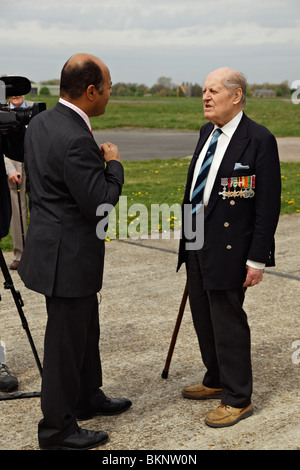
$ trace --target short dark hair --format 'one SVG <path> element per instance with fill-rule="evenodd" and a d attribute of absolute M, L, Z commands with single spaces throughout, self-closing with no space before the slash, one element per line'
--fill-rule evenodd
<path fill-rule="evenodd" d="M 102 94 L 103 79 L 103 75 L 100 66 L 91 59 L 87 59 L 84 63 L 78 63 L 74 65 L 70 65 L 68 60 L 63 67 L 61 74 L 60 87 L 60 94 L 62 97 L 68 95 L 70 98 L 75 99 L 79 98 L 85 91 L 89 85 L 93 84 L 100 94 Z"/>

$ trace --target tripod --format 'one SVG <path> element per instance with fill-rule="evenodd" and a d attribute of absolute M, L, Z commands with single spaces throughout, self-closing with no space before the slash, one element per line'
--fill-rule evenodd
<path fill-rule="evenodd" d="M 5 280 L 4 285 L 4 289 L 10 289 L 18 311 L 21 321 L 23 327 L 26 332 L 28 338 L 40 373 L 42 376 L 42 367 L 34 344 L 28 325 L 27 321 L 24 314 L 23 309 L 24 304 L 19 291 L 16 291 L 11 277 L 4 258 L 1 248 L 0 249 L 0 264 L 3 275 Z M 40 396 L 40 392 L 32 392 L 28 393 L 16 392 L 17 393 L 6 395 L 0 396 L 0 400 L 8 400 L 22 398 L 29 398 L 33 397 Z"/>

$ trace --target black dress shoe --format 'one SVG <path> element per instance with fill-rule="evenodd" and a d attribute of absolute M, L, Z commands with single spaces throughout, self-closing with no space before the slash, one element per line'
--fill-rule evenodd
<path fill-rule="evenodd" d="M 49 439 L 44 441 L 40 438 L 39 445 L 42 450 L 86 450 L 100 446 L 105 444 L 108 440 L 108 436 L 105 432 L 101 431 L 93 431 L 82 429 L 78 429 L 76 432 L 65 438 L 61 440 L 57 438 Z"/>
<path fill-rule="evenodd" d="M 104 401 L 94 409 L 89 410 L 85 411 L 77 411 L 75 414 L 77 420 L 86 420 L 90 419 L 95 416 L 99 415 L 103 415 L 107 416 L 121 414 L 132 406 L 132 402 L 129 399 L 125 398 L 113 399 L 106 397 Z"/>

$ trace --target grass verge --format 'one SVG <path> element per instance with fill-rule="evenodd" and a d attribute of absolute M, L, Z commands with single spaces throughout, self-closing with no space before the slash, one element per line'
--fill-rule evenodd
<path fill-rule="evenodd" d="M 123 162 L 125 173 L 125 182 L 122 194 L 123 201 L 126 201 L 126 211 L 118 204 L 115 211 L 115 220 L 111 219 L 108 234 L 109 239 L 119 238 L 120 230 L 124 235 L 124 227 L 129 230 L 130 234 L 139 232 L 143 234 L 151 231 L 157 232 L 170 229 L 175 230 L 180 228 L 180 219 L 178 215 L 178 210 L 182 203 L 185 187 L 187 173 L 190 160 L 187 158 L 183 159 L 157 160 L 133 162 Z M 300 213 L 300 162 L 281 162 L 282 189 L 281 204 L 281 214 Z M 169 208 L 173 207 L 175 210 L 170 212 L 170 216 L 166 221 L 168 226 L 162 226 L 162 218 L 151 220 L 151 206 L 157 205 L 161 208 L 165 203 Z M 1 241 L 1 249 L 10 252 L 13 248 L 10 234 Z M 145 224 L 145 211 L 148 216 Z"/>

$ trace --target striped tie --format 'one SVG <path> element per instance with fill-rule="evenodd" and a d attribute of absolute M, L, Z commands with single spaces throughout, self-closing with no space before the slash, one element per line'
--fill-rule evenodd
<path fill-rule="evenodd" d="M 203 197 L 205 186 L 206 181 L 209 171 L 215 152 L 219 135 L 222 133 L 221 129 L 216 129 L 210 143 L 206 154 L 201 167 L 199 173 L 192 195 L 192 201 L 191 199 L 192 207 L 192 213 L 195 213 L 199 208 L 203 200 Z"/>

